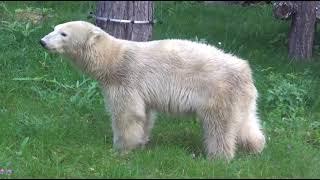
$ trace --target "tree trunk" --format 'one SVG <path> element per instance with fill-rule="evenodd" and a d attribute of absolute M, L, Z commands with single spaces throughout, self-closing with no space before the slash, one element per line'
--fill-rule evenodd
<path fill-rule="evenodd" d="M 273 11 L 274 15 L 277 19 L 286 20 L 290 19 L 295 10 L 294 6 L 295 6 L 294 2 L 288 1 L 277 1 L 273 3 Z"/>
<path fill-rule="evenodd" d="M 298 1 L 294 2 L 295 13 L 293 14 L 290 33 L 289 34 L 289 57 L 300 59 L 307 59 L 312 57 L 312 52 L 315 33 L 316 15 L 316 1 Z"/>
<path fill-rule="evenodd" d="M 147 21 L 153 21 L 153 9 L 154 9 L 152 1 L 97 1 L 97 7 L 96 16 L 99 17 L 115 19 L 124 20 Z M 105 21 L 96 19 L 96 25 L 103 29 L 111 35 L 117 38 L 136 41 L 146 41 L 151 40 L 152 36 L 152 23 L 144 24 L 124 23 Z"/>

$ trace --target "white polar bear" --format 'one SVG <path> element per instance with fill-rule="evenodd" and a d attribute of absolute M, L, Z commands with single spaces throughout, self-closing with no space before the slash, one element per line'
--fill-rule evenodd
<path fill-rule="evenodd" d="M 184 40 L 161 40 L 146 42 L 136 42 L 118 39 L 108 34 L 98 27 L 90 23 L 82 21 L 73 21 L 55 26 L 54 30 L 40 40 L 41 45 L 49 50 L 69 57 L 75 65 L 96 79 L 102 87 L 105 97 L 105 102 L 109 104 L 112 117 L 113 141 L 115 147 L 123 152 L 127 152 L 148 142 L 153 123 L 152 111 L 158 111 L 170 113 L 195 113 L 199 119 L 204 130 L 204 141 L 208 158 L 224 158 L 228 160 L 234 158 L 236 143 L 256 153 L 261 152 L 265 144 L 265 138 L 261 129 L 256 112 L 256 101 L 258 94 L 253 81 L 250 68 L 247 62 L 230 54 L 225 53 L 213 46 Z"/>

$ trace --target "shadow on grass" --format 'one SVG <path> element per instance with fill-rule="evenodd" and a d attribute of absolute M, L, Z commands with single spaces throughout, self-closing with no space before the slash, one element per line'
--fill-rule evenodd
<path fill-rule="evenodd" d="M 168 116 L 164 119 L 160 117 L 156 123 L 156 124 L 149 142 L 145 148 L 153 149 L 159 146 L 175 147 L 180 148 L 186 151 L 190 154 L 194 156 L 202 156 L 205 154 L 204 147 L 203 143 L 202 130 L 200 126 L 200 123 L 193 119 L 184 120 L 172 118 L 168 118 Z"/>

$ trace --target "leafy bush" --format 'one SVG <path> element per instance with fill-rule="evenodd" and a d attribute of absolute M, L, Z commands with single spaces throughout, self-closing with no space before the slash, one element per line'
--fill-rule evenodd
<path fill-rule="evenodd" d="M 82 82 L 78 81 L 74 84 L 68 85 L 69 84 L 64 84 L 60 82 L 55 79 L 51 80 L 44 77 L 38 77 L 32 78 L 26 77 L 24 78 L 15 78 L 12 80 L 19 81 L 30 81 L 43 83 L 42 86 L 38 84 L 34 84 L 34 85 L 30 87 L 31 91 L 35 93 L 37 97 L 44 101 L 47 101 L 48 103 L 53 102 L 57 99 L 65 98 L 65 96 L 70 96 L 69 102 L 79 108 L 86 112 L 91 111 L 94 106 L 95 102 L 99 101 L 101 105 L 103 100 L 99 97 L 100 92 L 98 82 L 88 79 L 83 79 Z"/>
<path fill-rule="evenodd" d="M 291 73 L 283 74 L 272 72 L 270 72 L 267 78 L 269 86 L 266 94 L 262 98 L 262 100 L 268 113 L 266 120 L 273 127 L 271 130 L 275 135 L 291 131 L 297 133 L 301 130 L 304 135 L 305 141 L 306 142 L 316 145 L 320 145 L 320 120 L 318 115 L 316 119 L 316 112 L 311 118 L 309 115 L 314 100 L 311 95 L 312 87 L 319 79 L 312 79 L 312 74 L 307 70 L 303 73 Z M 302 131 L 305 129 L 307 131 Z"/>
<path fill-rule="evenodd" d="M 284 75 L 271 72 L 269 76 L 268 75 L 268 80 L 272 86 L 270 87 L 266 96 L 266 101 L 267 105 L 271 108 L 277 108 L 274 110 L 280 111 L 281 117 L 286 118 L 292 118 L 296 117 L 299 109 L 304 108 L 308 99 L 308 90 L 312 83 L 310 80 L 300 78 L 306 76 L 303 74 L 297 74 L 289 73 Z"/>
<path fill-rule="evenodd" d="M 25 9 L 16 9 L 14 13 L 10 11 L 6 8 L 5 4 L 1 3 L 0 7 L 6 15 L 5 19 L 7 19 L 0 22 L 0 30 L 2 30 L 12 35 L 14 41 L 23 41 L 27 40 L 30 36 L 32 34 L 42 27 L 40 23 L 41 22 L 45 19 L 49 17 L 53 17 L 53 10 L 50 8 L 36 8 L 28 7 Z"/>

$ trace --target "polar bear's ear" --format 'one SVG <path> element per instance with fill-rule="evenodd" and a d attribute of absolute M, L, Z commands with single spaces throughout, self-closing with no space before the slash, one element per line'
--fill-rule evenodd
<path fill-rule="evenodd" d="M 95 35 L 97 35 L 101 34 L 101 30 L 99 28 L 95 28 L 91 30 L 91 33 Z"/>
<path fill-rule="evenodd" d="M 102 35 L 102 33 L 100 29 L 96 28 L 92 29 L 90 32 L 89 39 L 89 43 L 93 43 L 97 41 Z"/>

